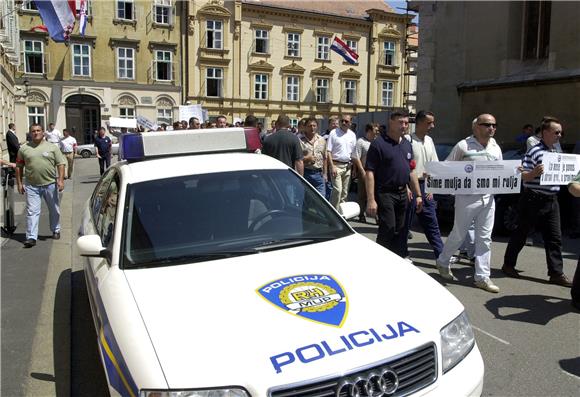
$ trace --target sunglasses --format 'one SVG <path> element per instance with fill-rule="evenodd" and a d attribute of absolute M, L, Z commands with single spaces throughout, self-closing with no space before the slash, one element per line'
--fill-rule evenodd
<path fill-rule="evenodd" d="M 344 122 L 342 123 L 349 123 L 352 121 L 344 119 L 340 121 Z"/>
<path fill-rule="evenodd" d="M 484 126 L 488 128 L 490 127 L 495 128 L 497 128 L 497 124 L 495 123 L 480 123 L 477 125 L 482 126 Z"/>

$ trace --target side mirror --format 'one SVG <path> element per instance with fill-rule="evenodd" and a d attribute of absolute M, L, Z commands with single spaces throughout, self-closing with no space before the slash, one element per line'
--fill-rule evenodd
<path fill-rule="evenodd" d="M 96 235 L 85 235 L 77 239 L 77 247 L 81 256 L 90 257 L 101 257 L 106 258 L 109 256 L 109 252 L 106 248 L 102 246 L 100 236 Z"/>
<path fill-rule="evenodd" d="M 354 202 L 344 202 L 346 203 L 341 203 L 339 206 L 339 212 L 346 220 L 351 219 L 359 215 L 360 213 L 360 207 L 358 203 Z"/>

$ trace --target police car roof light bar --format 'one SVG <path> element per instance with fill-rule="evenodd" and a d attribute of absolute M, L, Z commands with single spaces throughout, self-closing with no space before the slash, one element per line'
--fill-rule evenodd
<path fill-rule="evenodd" d="M 261 147 L 259 136 L 257 129 L 229 128 L 209 129 L 167 131 L 123 134 L 119 140 L 119 158 L 129 161 L 138 161 L 152 158 L 209 153 L 249 151 L 253 152 Z"/>

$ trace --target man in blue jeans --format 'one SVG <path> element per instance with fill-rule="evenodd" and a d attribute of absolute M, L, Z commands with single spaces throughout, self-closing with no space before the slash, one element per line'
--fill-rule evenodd
<path fill-rule="evenodd" d="M 41 198 L 44 199 L 49 210 L 50 227 L 53 239 L 60 239 L 60 225 L 59 192 L 64 189 L 64 177 L 66 160 L 57 146 L 44 140 L 44 134 L 43 127 L 38 124 L 33 124 L 30 129 L 31 141 L 21 146 L 18 152 L 16 162 L 16 173 L 17 189 L 20 194 L 26 194 L 26 213 L 27 223 L 25 248 L 35 247 L 38 236 L 38 227 L 41 208 Z M 27 183 L 23 184 L 23 175 Z M 56 173 L 58 168 L 58 178 Z"/>
<path fill-rule="evenodd" d="M 306 120 L 303 134 L 299 137 L 304 156 L 303 160 L 304 166 L 304 178 L 323 196 L 325 196 L 325 186 L 327 177 L 326 162 L 326 141 L 317 132 L 318 124 L 315 118 L 310 118 Z"/>
<path fill-rule="evenodd" d="M 111 154 L 112 142 L 110 138 L 106 135 L 106 131 L 104 127 L 100 127 L 98 135 L 95 139 L 94 144 L 97 150 L 97 156 L 99 163 L 100 171 L 100 175 L 103 175 L 106 169 L 110 166 L 111 158 Z"/>
<path fill-rule="evenodd" d="M 425 193 L 425 163 L 433 161 L 439 161 L 435 148 L 434 143 L 429 134 L 435 127 L 435 118 L 433 113 L 428 111 L 420 110 L 416 116 L 416 129 L 415 133 L 411 134 L 411 143 L 413 151 L 413 158 L 416 164 L 415 169 L 418 179 L 422 197 L 423 206 L 423 210 L 417 214 L 418 218 L 436 258 L 441 254 L 443 247 L 440 231 L 436 214 L 436 204 L 431 193 Z M 416 207 L 414 196 L 407 207 L 405 223 L 405 229 L 401 236 L 400 242 L 402 246 L 403 256 L 409 259 L 408 244 L 408 240 L 407 236 L 411 226 Z"/>

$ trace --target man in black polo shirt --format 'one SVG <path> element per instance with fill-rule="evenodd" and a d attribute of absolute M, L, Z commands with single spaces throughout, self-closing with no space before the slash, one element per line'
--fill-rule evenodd
<path fill-rule="evenodd" d="M 402 112 L 393 112 L 390 117 L 388 133 L 379 135 L 371 144 L 367 156 L 366 164 L 367 214 L 372 217 L 377 217 L 379 227 L 376 242 L 403 257 L 402 246 L 399 241 L 400 235 L 404 231 L 405 212 L 408 201 L 407 184 L 417 197 L 417 212 L 421 212 L 423 204 L 417 177 L 413 171 L 413 154 L 412 147 L 409 141 L 403 137 L 409 125 L 409 119 L 407 114 Z"/>
<path fill-rule="evenodd" d="M 94 146 L 96 147 L 98 162 L 99 160 L 100 175 L 103 175 L 106 170 L 110 167 L 111 159 L 111 154 L 112 142 L 110 138 L 106 135 L 106 131 L 104 127 L 99 128 L 98 136 L 95 139 Z"/>
<path fill-rule="evenodd" d="M 276 131 L 265 138 L 262 149 L 262 153 L 275 158 L 286 164 L 288 167 L 293 168 L 302 176 L 304 172 L 303 157 L 304 157 L 300 143 L 300 141 L 297 136 L 290 132 L 290 120 L 288 116 L 284 115 L 280 115 L 276 122 Z"/>

